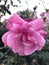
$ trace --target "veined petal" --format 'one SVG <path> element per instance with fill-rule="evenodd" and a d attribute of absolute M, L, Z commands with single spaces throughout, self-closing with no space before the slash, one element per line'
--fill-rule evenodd
<path fill-rule="evenodd" d="M 21 48 L 22 43 L 21 42 L 21 36 L 22 34 L 21 33 L 19 34 L 10 33 L 12 34 L 8 35 L 7 39 L 7 43 L 8 47 L 10 47 L 14 53 L 18 53 L 18 52 Z"/>
<path fill-rule="evenodd" d="M 14 23 L 22 25 L 24 22 L 24 21 L 21 17 L 16 14 L 12 14 L 14 15 L 12 16 L 7 20 L 9 21 L 13 23 Z"/>
<path fill-rule="evenodd" d="M 21 50 L 22 46 L 21 41 L 15 41 L 17 42 L 13 44 L 12 50 L 14 53 L 18 53 L 18 55 L 20 51 L 21 53 L 22 49 Z"/>
<path fill-rule="evenodd" d="M 36 50 L 37 52 L 37 45 L 33 44 L 35 45 L 29 46 L 25 45 L 23 51 L 24 51 L 24 55 L 29 55 L 35 52 Z"/>
<path fill-rule="evenodd" d="M 47 32 L 44 30 L 39 30 L 38 32 L 45 38 L 47 36 Z"/>
<path fill-rule="evenodd" d="M 7 30 L 11 30 L 12 28 L 12 23 L 11 22 L 7 22 L 6 24 L 6 28 Z"/>
<path fill-rule="evenodd" d="M 40 34 L 40 33 L 34 31 L 33 36 L 35 40 L 39 46 L 44 46 L 45 44 L 45 40 Z"/>
<path fill-rule="evenodd" d="M 6 32 L 2 37 L 2 41 L 3 41 L 5 46 L 7 46 L 7 37 L 10 33 L 11 34 L 10 30 L 9 32 Z"/>
<path fill-rule="evenodd" d="M 8 47 L 12 48 L 14 44 L 16 44 L 15 34 L 13 33 L 12 33 L 8 35 L 7 39 L 7 43 Z"/>
<path fill-rule="evenodd" d="M 44 28 L 44 23 L 42 19 L 37 19 L 35 20 L 30 22 L 30 23 L 34 29 L 35 30 L 39 30 Z"/>

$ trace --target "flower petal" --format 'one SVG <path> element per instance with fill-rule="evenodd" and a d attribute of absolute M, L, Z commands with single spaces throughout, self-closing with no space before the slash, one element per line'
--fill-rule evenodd
<path fill-rule="evenodd" d="M 18 53 L 20 51 L 21 47 L 20 43 L 21 45 L 21 42 L 19 41 L 15 41 L 17 42 L 13 44 L 12 50 L 14 53 Z M 22 50 L 21 49 L 21 51 L 22 51 Z"/>
<path fill-rule="evenodd" d="M 11 34 L 10 30 L 9 32 L 6 32 L 2 37 L 2 41 L 3 41 L 5 46 L 7 46 L 7 37 L 10 33 Z"/>
<path fill-rule="evenodd" d="M 7 30 L 11 30 L 12 28 L 12 23 L 11 22 L 7 22 L 6 24 L 6 28 Z"/>
<path fill-rule="evenodd" d="M 26 46 L 25 44 L 23 51 L 24 51 L 24 55 L 29 55 L 35 52 L 36 50 L 37 52 L 37 45 L 33 44 L 32 46 Z"/>
<path fill-rule="evenodd" d="M 12 14 L 14 15 L 12 16 L 7 20 L 13 23 L 20 24 L 21 26 L 24 22 L 24 20 L 16 14 Z"/>
<path fill-rule="evenodd" d="M 34 31 L 33 36 L 33 38 L 36 40 L 34 41 L 38 43 L 35 44 L 39 44 L 38 45 L 43 47 L 45 44 L 45 40 L 44 39 L 40 34 L 40 33 Z"/>
<path fill-rule="evenodd" d="M 47 34 L 47 32 L 43 30 L 40 30 L 39 33 L 45 38 Z"/>
<path fill-rule="evenodd" d="M 30 23 L 34 29 L 35 30 L 39 30 L 44 28 L 44 23 L 42 19 L 37 19 L 35 20 L 30 22 Z"/>
<path fill-rule="evenodd" d="M 8 35 L 7 39 L 7 43 L 8 47 L 12 48 L 14 44 L 15 42 L 16 44 L 15 40 L 15 36 L 14 38 L 15 34 L 12 33 Z"/>
<path fill-rule="evenodd" d="M 21 34 L 17 34 L 17 35 L 13 33 L 9 34 L 11 35 L 8 35 L 7 39 L 7 43 L 8 47 L 10 47 L 14 53 L 16 53 L 20 50 L 21 46 L 22 45 L 20 40 L 21 36 Z"/>

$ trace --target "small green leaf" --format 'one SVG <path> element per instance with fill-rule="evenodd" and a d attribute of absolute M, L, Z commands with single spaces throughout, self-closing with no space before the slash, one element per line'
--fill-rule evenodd
<path fill-rule="evenodd" d="M 13 1 L 11 0 L 9 1 L 11 1 L 11 5 L 13 5 Z"/>

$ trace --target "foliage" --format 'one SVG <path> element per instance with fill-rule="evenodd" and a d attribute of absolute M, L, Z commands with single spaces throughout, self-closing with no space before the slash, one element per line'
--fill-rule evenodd
<path fill-rule="evenodd" d="M 33 11 L 32 11 L 28 9 L 27 9 L 24 11 L 18 11 L 17 13 L 20 17 L 24 19 L 28 18 L 33 19 L 33 18 L 36 14 L 37 17 L 36 8 L 37 7 L 32 8 L 35 10 Z"/>
<path fill-rule="evenodd" d="M 1 4 L 0 7 L 0 18 L 3 16 L 5 16 L 6 12 L 10 15 L 11 15 L 11 11 L 9 10 L 10 6 L 10 5 L 14 7 L 18 7 L 18 5 L 14 5 L 13 2 L 13 0 L 10 0 L 10 2 L 11 3 L 7 4 L 8 0 L 4 0 L 0 0 L 0 4 L 2 1 L 5 3 L 3 4 Z M 20 3 L 22 2 L 20 0 L 16 0 Z"/>

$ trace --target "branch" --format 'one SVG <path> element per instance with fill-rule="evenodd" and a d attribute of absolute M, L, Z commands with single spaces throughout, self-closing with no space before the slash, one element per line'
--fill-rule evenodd
<path fill-rule="evenodd" d="M 9 1 L 11 1 L 11 5 L 14 7 L 18 7 L 18 5 L 14 5 L 12 0 Z"/>

